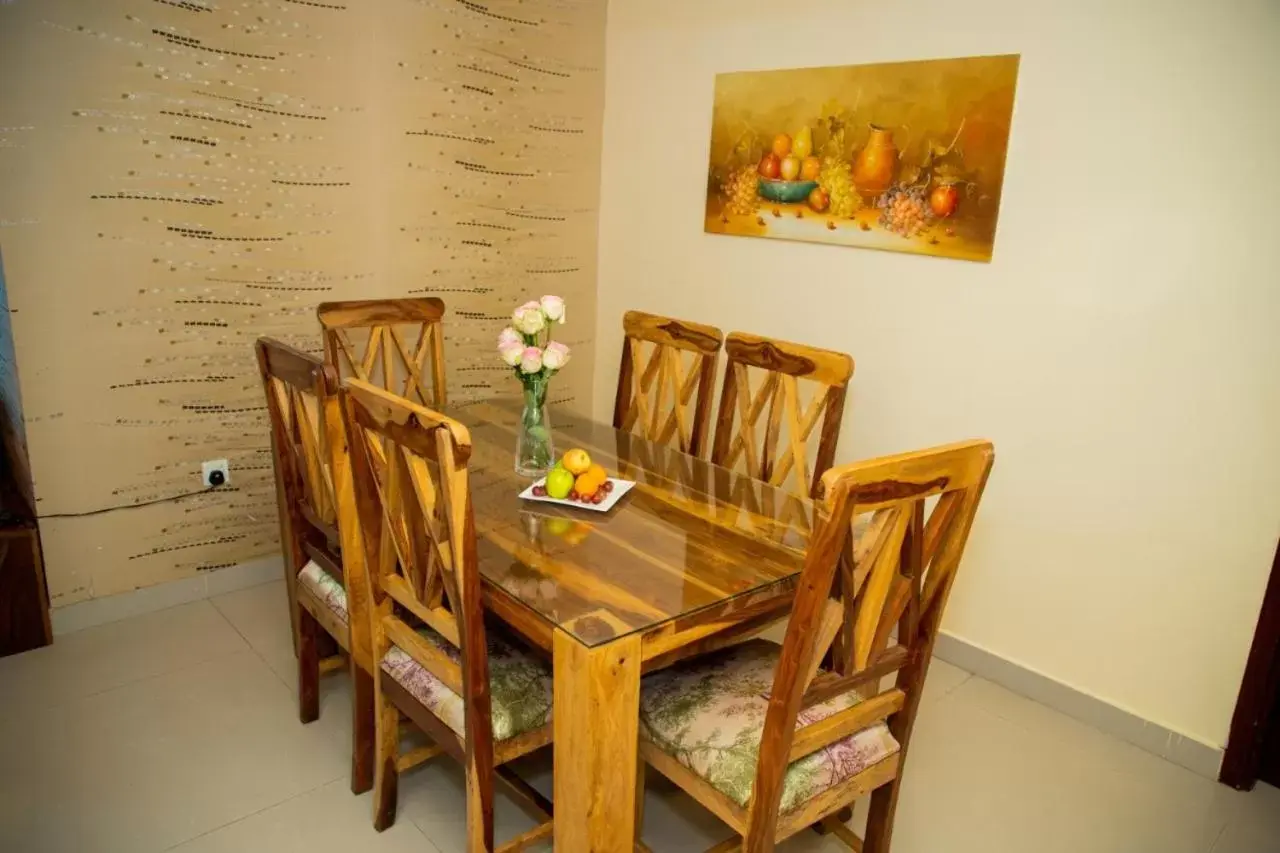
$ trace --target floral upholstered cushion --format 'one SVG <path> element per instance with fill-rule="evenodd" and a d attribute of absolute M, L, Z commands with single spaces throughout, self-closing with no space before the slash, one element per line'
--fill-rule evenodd
<path fill-rule="evenodd" d="M 641 735 L 740 805 L 746 807 L 752 792 L 768 702 L 781 647 L 765 640 L 754 640 L 721 652 L 655 673 L 643 679 L 640 705 Z M 897 752 L 900 748 L 884 723 L 878 723 L 792 763 L 785 774 L 780 809 L 784 813 Z M 797 727 L 823 719 L 862 701 L 853 691 L 801 712 Z"/>
<path fill-rule="evenodd" d="M 549 664 L 492 630 L 486 630 L 490 683 L 492 727 L 494 741 L 502 741 L 541 727 L 550 721 L 552 710 L 552 672 Z M 464 707 L 462 698 L 400 648 L 393 644 L 381 662 L 382 668 L 461 737 L 465 737 Z M 450 642 L 428 627 L 418 631 L 456 663 L 461 663 L 460 652 Z"/>
<path fill-rule="evenodd" d="M 342 622 L 349 622 L 347 596 L 342 583 L 327 573 L 315 561 L 309 561 L 298 574 L 298 581 L 303 584 L 333 612 Z"/>

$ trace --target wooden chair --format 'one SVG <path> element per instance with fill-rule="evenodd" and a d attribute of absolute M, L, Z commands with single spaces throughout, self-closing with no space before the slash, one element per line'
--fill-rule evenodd
<path fill-rule="evenodd" d="M 757 640 L 646 677 L 641 690 L 641 756 L 731 826 L 738 835 L 711 850 L 768 853 L 779 841 L 818 823 L 855 850 L 888 853 L 908 745 L 941 619 L 994 457 L 991 443 L 975 441 L 843 466 L 825 474 L 826 520 L 816 526 L 783 645 Z M 854 800 L 873 791 L 865 844 L 837 817 Z M 852 534 L 854 516 L 874 511 L 870 524 Z M 896 672 L 896 685 L 881 691 L 880 680 Z M 925 501 L 939 498 L 926 522 Z"/>
<path fill-rule="evenodd" d="M 443 408 L 447 403 L 442 324 L 445 305 L 441 299 L 424 298 L 329 302 L 318 306 L 317 315 L 323 330 L 326 362 L 336 370 L 340 379 L 354 377 L 433 408 Z M 426 379 L 428 354 L 430 363 L 430 385 Z"/>
<path fill-rule="evenodd" d="M 701 457 L 707 441 L 714 377 L 723 335 L 717 328 L 629 310 L 624 316 L 623 324 L 625 336 L 619 374 L 613 422 L 615 428 L 636 432 L 646 439 L 664 444 L 673 442 L 680 451 Z"/>
<path fill-rule="evenodd" d="M 348 659 L 353 680 L 353 725 L 352 790 L 358 794 L 372 787 L 373 683 L 368 621 L 363 605 L 363 563 L 351 494 L 349 464 L 333 372 L 318 359 L 273 339 L 261 338 L 255 343 L 269 414 L 283 556 L 298 663 L 299 718 L 306 724 L 319 717 L 319 675 L 344 665 L 341 654 L 321 659 L 321 648 L 330 636 Z"/>
<path fill-rule="evenodd" d="M 550 665 L 484 625 L 468 464 L 471 451 L 470 434 L 461 423 L 364 382 L 348 379 L 341 392 L 368 572 L 375 671 L 376 734 L 374 824 L 380 831 L 394 823 L 399 773 L 409 764 L 445 751 L 459 760 L 466 771 L 468 851 L 493 851 L 493 797 L 495 777 L 505 781 L 543 823 L 498 848 L 513 852 L 551 836 L 550 802 L 501 765 L 552 742 Z M 402 755 L 399 748 L 399 717 L 402 712 L 438 745 Z"/>
<path fill-rule="evenodd" d="M 718 412 L 711 461 L 723 467 L 744 470 L 752 477 L 776 486 L 784 486 L 802 497 L 820 497 L 822 476 L 833 463 L 848 385 L 854 369 L 853 359 L 847 354 L 735 332 L 726 337 L 727 365 Z M 821 417 L 815 461 L 810 469 L 809 443 Z M 752 371 L 765 371 L 756 391 L 752 391 Z M 813 388 L 803 390 L 799 380 Z M 767 409 L 767 421 L 759 423 Z"/>

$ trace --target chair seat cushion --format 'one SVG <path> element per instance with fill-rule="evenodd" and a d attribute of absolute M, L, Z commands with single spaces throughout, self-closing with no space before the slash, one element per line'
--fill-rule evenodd
<path fill-rule="evenodd" d="M 298 581 L 323 602 L 344 623 L 349 622 L 347 595 L 342 583 L 330 575 L 314 561 L 309 561 L 298 573 Z"/>
<path fill-rule="evenodd" d="M 491 629 L 486 629 L 493 739 L 503 741 L 544 726 L 551 720 L 553 683 L 550 664 Z M 433 674 L 393 643 L 381 662 L 381 668 L 408 691 L 461 738 L 465 738 L 464 700 Z M 461 663 L 460 651 L 431 628 L 422 628 L 418 632 L 456 663 Z"/>
<path fill-rule="evenodd" d="M 765 719 L 781 647 L 765 640 L 756 640 L 652 674 L 642 681 L 640 708 L 641 735 L 742 807 L 746 807 L 752 792 Z M 780 809 L 784 813 L 899 751 L 899 745 L 882 721 L 791 763 L 785 774 Z M 860 695 L 852 691 L 801 712 L 796 727 L 816 722 L 863 701 Z"/>

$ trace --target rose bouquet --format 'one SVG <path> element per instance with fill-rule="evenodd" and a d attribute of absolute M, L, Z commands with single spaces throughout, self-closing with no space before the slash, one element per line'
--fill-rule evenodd
<path fill-rule="evenodd" d="M 550 424 L 546 409 L 546 399 L 549 381 L 570 360 L 570 347 L 550 339 L 553 327 L 565 322 L 565 303 L 561 297 L 548 295 L 520 306 L 513 313 L 511 325 L 499 335 L 498 350 L 503 361 L 512 368 L 524 388 L 524 403 L 518 435 L 515 468 L 522 476 L 537 477 L 550 468 L 555 457 Z"/>

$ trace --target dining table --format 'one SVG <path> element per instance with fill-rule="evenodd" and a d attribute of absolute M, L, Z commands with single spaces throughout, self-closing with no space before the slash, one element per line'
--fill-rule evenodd
<path fill-rule="evenodd" d="M 469 428 L 472 444 L 470 479 L 483 597 L 489 619 L 497 619 L 551 658 L 553 668 L 554 850 L 576 853 L 630 851 L 638 841 L 637 804 L 643 802 L 643 764 L 638 755 L 640 686 L 644 674 L 756 635 L 788 614 L 820 504 L 581 415 L 565 407 L 550 407 L 554 444 L 559 451 L 582 447 L 613 476 L 636 484 L 608 513 L 519 498 L 530 481 L 515 472 L 514 452 L 521 419 L 520 401 L 483 400 L 452 406 L 451 414 Z"/>

